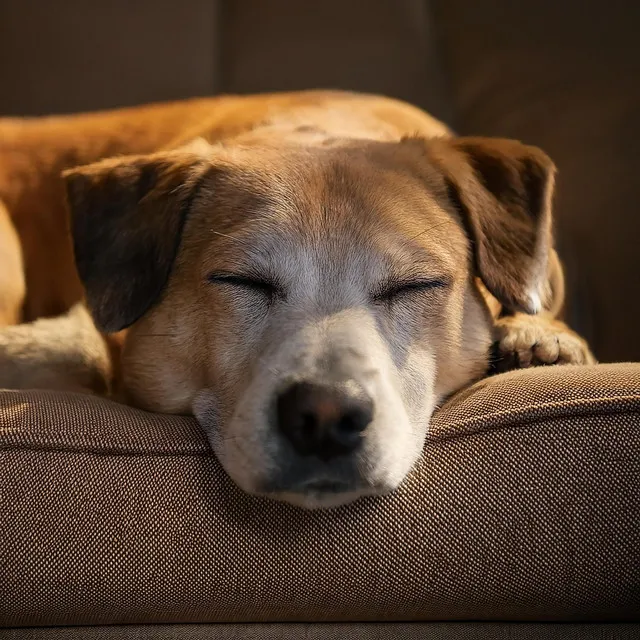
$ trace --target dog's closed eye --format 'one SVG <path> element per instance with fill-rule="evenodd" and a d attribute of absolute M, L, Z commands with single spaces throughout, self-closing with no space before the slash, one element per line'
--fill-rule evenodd
<path fill-rule="evenodd" d="M 391 303 L 414 294 L 423 294 L 431 291 L 448 287 L 450 283 L 446 278 L 418 278 L 409 280 L 403 280 L 391 279 L 379 286 L 371 296 L 372 301 L 378 303 Z M 251 275 L 225 273 L 212 273 L 206 278 L 209 283 L 239 288 L 262 295 L 271 300 L 285 297 L 285 293 L 282 287 L 274 281 Z"/>
<path fill-rule="evenodd" d="M 389 281 L 382 285 L 373 293 L 372 298 L 374 302 L 383 302 L 390 303 L 406 296 L 428 292 L 439 289 L 444 289 L 449 285 L 449 281 L 444 278 L 424 278 L 420 279 L 393 281 Z"/>
<path fill-rule="evenodd" d="M 230 286 L 243 289 L 263 295 L 271 299 L 278 297 L 284 297 L 284 291 L 276 282 L 250 275 L 246 275 L 226 273 L 212 273 L 207 278 L 208 283 Z"/>

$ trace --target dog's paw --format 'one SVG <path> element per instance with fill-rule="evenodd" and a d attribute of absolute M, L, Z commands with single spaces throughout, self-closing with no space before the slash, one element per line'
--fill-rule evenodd
<path fill-rule="evenodd" d="M 503 371 L 534 366 L 557 364 L 594 364 L 596 361 L 584 339 L 570 329 L 562 322 L 540 315 L 515 314 L 515 315 L 498 319 L 495 326 L 494 359 L 493 367 L 497 371 Z"/>

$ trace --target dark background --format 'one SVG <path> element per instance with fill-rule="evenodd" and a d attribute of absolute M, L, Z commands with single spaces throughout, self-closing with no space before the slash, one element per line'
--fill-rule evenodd
<path fill-rule="evenodd" d="M 98 109 L 223 92 L 253 92 L 318 87 L 351 89 L 388 94 L 416 103 L 454 127 L 459 133 L 509 136 L 543 147 L 559 166 L 556 212 L 559 250 L 567 268 L 570 295 L 567 319 L 590 340 L 600 360 L 640 360 L 640 249 L 640 121 L 640 3 L 628 1 L 539 0 L 533 3 L 511 0 L 170 0 L 0 0 L 0 115 L 33 115 Z"/>

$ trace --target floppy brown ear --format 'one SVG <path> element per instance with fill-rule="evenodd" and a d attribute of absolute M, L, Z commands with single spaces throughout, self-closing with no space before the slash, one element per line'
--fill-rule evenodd
<path fill-rule="evenodd" d="M 64 173 L 77 271 L 85 288 L 87 304 L 99 328 L 107 332 L 119 331 L 135 322 L 157 301 L 167 281 L 180 241 L 185 219 L 207 165 L 202 155 L 188 151 L 176 151 L 144 156 L 126 156 L 72 169 Z"/>
<path fill-rule="evenodd" d="M 548 294 L 547 277 L 550 253 L 552 249 L 551 226 L 551 202 L 554 185 L 555 165 L 541 149 L 512 140 L 502 139 L 463 137 L 456 139 L 434 141 L 430 147 L 436 161 L 444 172 L 449 197 L 460 212 L 472 241 L 477 272 L 489 290 L 507 309 L 535 313 L 541 310 Z"/>

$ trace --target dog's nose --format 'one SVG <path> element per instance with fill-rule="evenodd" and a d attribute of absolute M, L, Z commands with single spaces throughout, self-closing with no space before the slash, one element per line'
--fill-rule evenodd
<path fill-rule="evenodd" d="M 296 451 L 303 455 L 316 455 L 324 460 L 353 452 L 361 443 L 364 431 L 372 420 L 374 409 L 372 400 L 360 385 L 351 380 L 341 384 L 329 385 L 304 382 L 295 383 L 280 394 L 277 399 L 277 415 L 278 427 L 291 443 Z"/>

